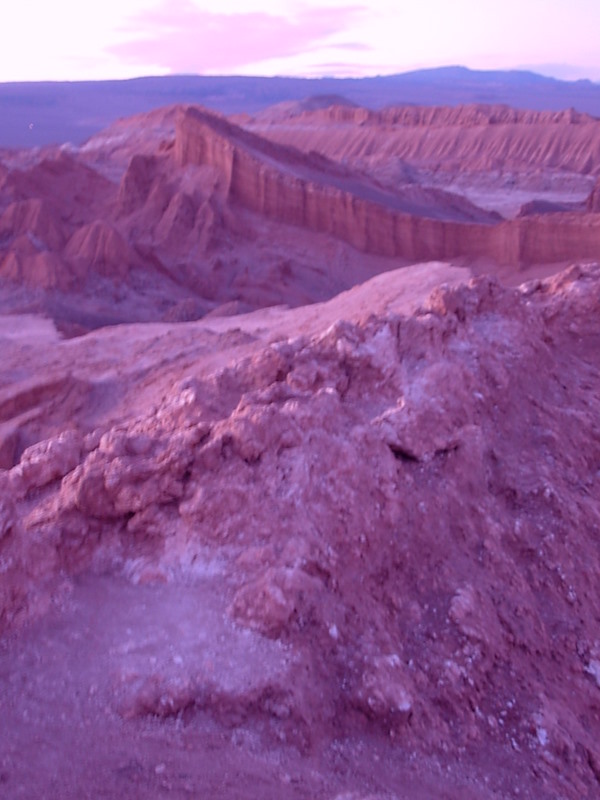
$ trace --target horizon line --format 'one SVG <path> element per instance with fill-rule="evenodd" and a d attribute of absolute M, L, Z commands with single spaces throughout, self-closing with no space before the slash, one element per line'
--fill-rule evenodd
<path fill-rule="evenodd" d="M 600 86 L 600 81 L 588 77 L 572 78 L 562 78 L 542 72 L 538 72 L 535 68 L 518 66 L 509 68 L 485 69 L 472 68 L 461 64 L 448 64 L 438 66 L 413 68 L 399 72 L 379 73 L 358 76 L 330 74 L 312 75 L 277 74 L 273 75 L 230 73 L 217 74 L 193 73 L 143 74 L 129 77 L 76 79 L 0 80 L 0 86 L 34 84 L 81 84 L 122 83 L 145 80 L 188 78 L 197 78 L 213 80 L 221 79 L 264 80 L 286 80 L 309 81 L 331 80 L 342 81 L 360 81 L 393 78 L 428 72 L 440 72 L 454 70 L 460 70 L 471 73 L 485 74 L 494 73 L 520 73 L 532 75 L 546 80 L 569 84 L 584 83 Z"/>

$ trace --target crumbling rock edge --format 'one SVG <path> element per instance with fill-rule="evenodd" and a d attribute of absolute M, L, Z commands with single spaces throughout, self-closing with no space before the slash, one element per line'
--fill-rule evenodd
<path fill-rule="evenodd" d="M 550 785 L 562 774 L 564 797 L 597 790 L 600 730 L 597 716 L 600 652 L 598 568 L 600 438 L 598 349 L 599 265 L 576 266 L 556 277 L 508 291 L 488 277 L 434 291 L 415 314 L 374 316 L 360 323 L 341 320 L 314 337 L 280 338 L 238 363 L 197 379 L 193 369 L 151 410 L 108 429 L 66 431 L 26 449 L 15 467 L 0 472 L 0 620 L 5 631 L 43 613 L 63 576 L 110 570 L 138 583 L 195 581 L 201 565 L 218 561 L 224 621 L 260 641 L 277 642 L 294 655 L 287 669 L 260 686 L 254 681 L 227 694 L 218 675 L 212 685 L 150 677 L 117 701 L 124 717 L 150 713 L 160 717 L 207 705 L 223 716 L 259 706 L 302 748 L 356 723 L 379 726 L 417 750 L 443 752 L 445 748 L 509 747 L 524 764 L 537 764 L 539 780 Z"/>

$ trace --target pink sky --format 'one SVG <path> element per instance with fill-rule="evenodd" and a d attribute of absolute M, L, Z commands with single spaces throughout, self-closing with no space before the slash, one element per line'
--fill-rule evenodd
<path fill-rule="evenodd" d="M 291 75 L 360 75 L 387 74 L 425 67 L 460 64 L 477 69 L 501 69 L 526 67 L 563 77 L 586 77 L 600 81 L 600 0 L 424 0 L 405 2 L 398 0 L 269 0 L 220 0 L 218 4 L 207 0 L 109 0 L 87 4 L 77 0 L 30 0 L 4 8 L 0 38 L 0 80 L 72 80 L 126 77 L 175 73 Z"/>
<path fill-rule="evenodd" d="M 365 7 L 355 6 L 304 8 L 292 17 L 281 16 L 262 12 L 243 12 L 233 15 L 208 11 L 197 7 L 189 0 L 166 0 L 160 7 L 140 13 L 131 18 L 126 28 L 133 38 L 108 49 L 125 63 L 140 65 L 154 63 L 176 73 L 195 73 L 229 71 L 262 61 L 266 58 L 290 58 L 314 49 L 319 42 L 348 28 L 366 14 Z M 343 50 L 369 49 L 367 44 L 345 42 L 333 47 Z"/>

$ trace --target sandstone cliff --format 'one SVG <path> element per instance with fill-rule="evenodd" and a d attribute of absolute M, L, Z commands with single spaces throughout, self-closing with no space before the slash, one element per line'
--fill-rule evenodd
<path fill-rule="evenodd" d="M 72 331 L 128 319 L 171 319 L 230 306 L 253 308 L 281 303 L 292 305 L 325 299 L 379 272 L 415 261 L 462 259 L 495 269 L 513 270 L 598 256 L 598 220 L 591 195 L 587 216 L 578 212 L 553 213 L 551 224 L 544 212 L 577 206 L 579 186 L 562 172 L 534 175 L 532 201 L 526 204 L 518 182 L 515 193 L 528 216 L 504 222 L 496 212 L 473 203 L 458 179 L 470 170 L 469 161 L 457 176 L 456 192 L 423 183 L 419 168 L 397 158 L 385 184 L 376 169 L 351 159 L 344 165 L 315 152 L 306 153 L 272 141 L 198 108 L 170 108 L 120 123 L 79 149 L 16 153 L 0 169 L 0 279 L 10 307 L 46 310 Z M 514 141 L 511 125 L 529 129 L 529 153 L 533 159 L 538 126 L 552 126 L 560 140 L 566 129 L 594 131 L 595 121 L 574 115 L 529 115 L 504 109 L 439 110 L 407 109 L 382 112 L 381 121 L 359 123 L 360 109 L 345 108 L 352 122 L 327 121 L 328 110 L 318 125 L 302 117 L 306 142 L 318 133 L 334 144 L 339 125 L 358 135 L 395 136 L 400 131 L 417 131 L 425 142 L 452 127 L 466 134 L 498 130 L 507 164 Z M 385 138 L 372 140 L 373 158 L 389 157 Z M 510 193 L 514 175 L 500 173 L 502 191 Z M 299 132 L 293 119 L 288 130 Z M 536 186 L 548 192 L 539 198 Z M 281 130 L 274 124 L 265 133 Z"/>
<path fill-rule="evenodd" d="M 453 108 L 407 106 L 387 109 L 377 112 L 337 105 L 329 109 L 270 118 L 269 112 L 259 115 L 249 128 L 276 141 L 306 150 L 314 150 L 332 158 L 357 163 L 371 156 L 400 159 L 419 166 L 453 172 L 461 171 L 472 172 L 500 169 L 507 170 L 542 168 L 560 169 L 581 174 L 600 174 L 600 120 L 571 110 L 562 112 L 537 112 L 516 110 L 503 106 L 473 105 Z"/>
<path fill-rule="evenodd" d="M 553 215 L 551 225 L 543 216 L 493 224 L 492 217 L 478 223 L 440 219 L 442 212 L 419 215 L 411 203 L 403 203 L 391 193 L 359 181 L 342 168 L 315 155 L 305 155 L 294 149 L 268 142 L 213 115 L 194 109 L 187 109 L 177 124 L 175 155 L 179 164 L 210 164 L 220 171 L 226 197 L 255 212 L 275 220 L 330 234 L 363 251 L 416 261 L 453 259 L 459 257 L 491 259 L 501 264 L 527 265 L 599 256 L 600 252 L 600 227 L 596 219 L 573 214 Z"/>

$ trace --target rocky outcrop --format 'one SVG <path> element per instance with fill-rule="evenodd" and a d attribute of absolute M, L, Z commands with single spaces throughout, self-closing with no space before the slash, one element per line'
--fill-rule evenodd
<path fill-rule="evenodd" d="M 452 172 L 456 174 L 494 170 L 555 169 L 581 174 L 600 174 L 600 120 L 571 110 L 560 112 L 541 112 L 523 111 L 503 106 L 472 105 L 454 107 L 403 106 L 376 112 L 337 106 L 326 111 L 304 112 L 298 117 L 278 125 L 278 119 L 261 121 L 260 115 L 248 128 L 279 143 L 295 146 L 305 151 L 314 150 L 332 158 L 356 164 L 371 156 L 404 160 L 416 167 Z"/>
<path fill-rule="evenodd" d="M 10 204 L 0 216 L 0 250 L 10 246 L 12 240 L 18 236 L 27 235 L 38 249 L 47 249 L 53 251 L 60 251 L 64 245 L 65 239 L 64 229 L 56 215 L 51 209 L 47 201 L 39 198 L 31 198 Z"/>
<path fill-rule="evenodd" d="M 543 217 L 492 224 L 469 224 L 419 216 L 398 209 L 394 196 L 356 183 L 340 168 L 328 162 L 319 162 L 292 149 L 275 145 L 239 129 L 219 117 L 191 108 L 179 119 L 176 138 L 176 157 L 180 164 L 208 164 L 220 170 L 226 198 L 271 219 L 330 234 L 366 252 L 418 261 L 447 260 L 459 257 L 491 259 L 501 264 L 526 265 L 534 263 L 549 263 L 600 255 L 600 227 L 582 215 L 553 215 L 551 228 Z"/>
<path fill-rule="evenodd" d="M 146 203 L 156 177 L 157 171 L 156 157 L 137 154 L 132 157 L 120 183 L 117 199 L 118 214 L 127 215 L 140 208 Z"/>
<path fill-rule="evenodd" d="M 57 375 L 37 375 L 26 380 L 14 380 L 0 388 L 0 426 L 3 426 L 3 468 L 11 468 L 20 457 L 23 451 L 34 444 L 40 439 L 40 425 L 49 437 L 64 430 L 64 419 L 70 415 L 75 415 L 89 399 L 91 386 L 88 382 L 78 380 L 68 371 Z"/>
<path fill-rule="evenodd" d="M 93 268 L 96 273 L 115 279 L 124 280 L 132 266 L 139 263 L 139 258 L 133 249 L 115 227 L 102 220 L 97 220 L 78 229 L 68 242 L 64 252 L 65 257 L 73 264 L 79 275 L 84 276 L 89 269 Z"/>
<path fill-rule="evenodd" d="M 394 179 L 369 177 L 369 170 L 338 163 L 320 154 L 278 144 L 198 108 L 168 109 L 137 120 L 125 121 L 80 149 L 16 154 L 7 164 L 0 194 L 0 276 L 13 308 L 47 310 L 72 334 L 115 321 L 181 318 L 233 302 L 247 308 L 280 304 L 294 305 L 321 300 L 402 262 L 463 259 L 511 270 L 599 256 L 597 216 L 577 211 L 554 213 L 549 229 L 544 199 L 526 206 L 527 216 L 512 222 L 473 204 L 467 197 L 420 183 L 420 173 L 386 147 L 381 150 L 394 160 Z M 495 130 L 504 149 L 512 147 L 511 125 L 524 125 L 536 135 L 537 125 L 552 125 L 559 141 L 567 128 L 593 130 L 595 123 L 586 118 L 545 117 L 483 108 L 469 111 L 407 110 L 397 124 L 334 123 L 354 135 L 369 129 L 368 151 L 376 158 L 380 131 L 392 137 L 406 129 L 416 131 L 427 141 L 453 122 L 457 131 Z M 567 197 L 573 184 L 540 174 L 534 183 L 551 197 L 556 188 Z M 324 121 L 318 131 L 331 145 L 337 134 Z M 305 145 L 315 132 L 307 124 Z M 511 192 L 509 175 L 500 190 Z"/>
<path fill-rule="evenodd" d="M 5 279 L 15 284 L 34 289 L 57 289 L 63 291 L 70 291 L 77 285 L 78 279 L 77 273 L 59 256 L 48 251 L 34 252 L 24 252 L 22 248 L 13 246 L 10 251 L 0 262 L 0 277 Z"/>
<path fill-rule="evenodd" d="M 460 104 L 455 106 L 417 105 L 390 105 L 379 110 L 365 108 L 339 97 L 323 95 L 300 101 L 283 102 L 257 113 L 251 120 L 271 123 L 300 118 L 306 121 L 340 122 L 374 126 L 385 125 L 401 125 L 409 127 L 423 126 L 428 128 L 437 127 L 466 127 L 496 125 L 538 125 L 542 124 L 567 125 L 578 125 L 595 123 L 598 119 L 588 114 L 579 112 L 572 108 L 561 111 L 538 111 L 516 108 L 500 104 Z"/>
<path fill-rule="evenodd" d="M 250 774 L 274 764 L 272 782 L 261 779 L 261 796 L 380 797 L 406 796 L 593 798 L 600 779 L 598 696 L 600 685 L 600 480 L 600 267 L 586 261 L 599 251 L 600 213 L 544 213 L 505 222 L 445 195 L 386 189 L 355 170 L 266 141 L 202 111 L 184 112 L 173 144 L 165 120 L 145 118 L 142 152 L 137 131 L 128 121 L 72 158 L 90 161 L 83 173 L 57 158 L 42 165 L 39 195 L 33 192 L 41 153 L 14 154 L 0 191 L 6 247 L 0 256 L 1 308 L 27 308 L 41 295 L 49 314 L 74 297 L 64 330 L 107 326 L 69 341 L 36 315 L 0 316 L 0 751 L 0 782 L 10 795 L 55 796 L 216 796 L 241 782 L 224 755 L 248 759 Z M 514 289 L 441 262 L 399 267 L 398 255 L 420 260 L 461 255 L 512 265 L 571 260 L 578 252 L 587 263 Z M 46 197 L 54 169 L 76 178 L 97 170 L 104 194 L 88 202 L 57 175 L 50 216 L 31 198 Z M 123 309 L 154 324 L 108 326 Z M 330 296 L 368 277 L 372 279 L 316 306 L 282 308 Z M 207 784 L 199 774 L 214 757 L 216 742 L 222 750 Z M 30 783 L 32 742 L 43 749 Z M 64 241 L 52 240 L 52 219 L 64 229 Z M 76 786 L 67 760 L 82 770 Z M 11 194 L 31 180 L 26 198 Z M 251 312 L 250 304 L 278 306 Z"/>
<path fill-rule="evenodd" d="M 177 243 L 189 236 L 196 224 L 198 209 L 194 200 L 189 194 L 179 191 L 172 195 L 155 231 L 157 237 L 164 242 L 168 242 L 171 246 L 176 247 Z"/>
<path fill-rule="evenodd" d="M 598 122 L 596 118 L 588 114 L 571 109 L 560 111 L 537 111 L 513 108 L 506 105 L 477 104 L 452 106 L 390 106 L 378 111 L 369 110 L 348 104 L 340 105 L 333 102 L 327 107 L 316 108 L 304 107 L 300 104 L 298 110 L 303 113 L 316 111 L 321 117 L 335 121 L 350 121 L 375 125 L 400 125 L 410 127 L 464 127 L 468 128 L 501 125 L 592 125 Z"/>
<path fill-rule="evenodd" d="M 111 181 L 83 162 L 77 154 L 69 152 L 66 148 L 57 148 L 47 153 L 42 152 L 39 157 L 26 157 L 22 166 L 12 168 L 5 179 L 2 188 L 2 193 L 12 202 L 37 198 L 47 199 L 67 226 L 81 224 L 88 215 L 96 213 L 103 208 L 114 189 Z"/>
<path fill-rule="evenodd" d="M 35 198 L 10 203 L 0 217 L 0 277 L 12 282 L 34 288 L 67 290 L 72 286 L 74 277 L 72 272 L 60 256 L 66 240 L 65 227 L 47 200 Z"/>
<path fill-rule="evenodd" d="M 592 213 L 596 213 L 600 212 L 600 178 L 596 183 L 596 184 L 589 197 L 587 203 L 587 210 Z"/>
<path fill-rule="evenodd" d="M 177 623 L 178 650 L 148 654 L 153 638 L 128 630 L 126 642 L 109 650 L 114 678 L 100 682 L 94 701 L 129 720 L 209 713 L 223 725 L 259 718 L 277 735 L 307 749 L 354 731 L 379 731 L 416 753 L 479 758 L 493 748 L 507 758 L 521 785 L 541 760 L 548 798 L 556 786 L 570 800 L 597 788 L 598 722 L 588 712 L 596 701 L 600 671 L 598 558 L 600 437 L 597 334 L 600 273 L 598 266 L 576 267 L 554 279 L 507 291 L 490 278 L 435 289 L 414 314 L 374 313 L 373 286 L 364 287 L 356 305 L 372 310 L 361 322 L 342 317 L 306 333 L 300 312 L 287 311 L 287 332 L 268 330 L 268 314 L 256 321 L 267 330 L 245 355 L 222 362 L 233 331 L 201 341 L 202 325 L 142 341 L 147 381 L 157 382 L 151 403 L 142 408 L 120 407 L 119 418 L 79 434 L 70 426 L 26 448 L 11 471 L 0 471 L 0 623 L 5 628 L 44 611 L 44 600 L 70 577 L 90 569 L 125 576 L 133 583 L 172 587 L 170 597 L 184 596 L 212 577 L 210 626 L 197 600 Z M 211 670 L 202 652 L 216 646 L 215 663 L 231 666 Z M 99 340 L 92 335 L 78 345 L 95 353 Z M 73 346 L 54 346 L 63 358 L 73 358 Z M 143 605 L 139 625 L 149 625 L 147 606 Z M 5 400 L 4 417 L 17 407 Z M 130 664 L 137 646 L 141 665 Z M 322 308 L 323 321 L 335 310 Z"/>

